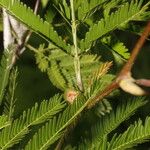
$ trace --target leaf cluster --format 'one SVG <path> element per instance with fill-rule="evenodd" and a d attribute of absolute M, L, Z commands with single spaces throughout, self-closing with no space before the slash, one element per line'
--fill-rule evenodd
<path fill-rule="evenodd" d="M 2 103 L 2 111 L 0 117 L 0 148 L 2 150 L 11 148 L 31 150 L 62 149 L 98 149 L 107 150 L 126 149 L 131 148 L 140 143 L 147 141 L 150 136 L 150 118 L 147 116 L 144 123 L 141 119 L 130 125 L 120 133 L 119 130 L 121 126 L 130 116 L 134 115 L 137 109 L 147 103 L 146 98 L 140 97 L 132 97 L 122 98 L 120 90 L 112 92 L 110 96 L 100 99 L 96 99 L 96 105 L 94 100 L 98 93 L 102 93 L 106 86 L 112 82 L 117 73 L 113 70 L 115 65 L 112 67 L 113 61 L 119 62 L 123 62 L 130 57 L 130 53 L 123 42 L 117 37 L 116 30 L 130 31 L 128 27 L 132 21 L 134 27 L 134 21 L 146 21 L 150 14 L 148 10 L 150 2 L 144 3 L 140 0 L 126 1 L 128 0 L 78 0 L 72 1 L 74 5 L 74 13 L 71 8 L 71 1 L 63 0 L 53 0 L 45 3 L 42 1 L 44 13 L 42 15 L 43 17 L 34 14 L 33 10 L 23 3 L 18 0 L 0 0 L 0 5 L 8 11 L 8 13 L 24 24 L 32 31 L 44 39 L 44 43 L 34 46 L 29 43 L 25 43 L 25 46 L 34 52 L 36 63 L 41 71 L 45 73 L 56 88 L 60 89 L 59 93 L 55 95 L 48 100 L 44 100 L 38 104 L 38 102 L 32 107 L 27 109 L 20 115 L 16 117 L 14 114 L 16 101 L 15 94 L 17 83 L 17 79 L 18 69 L 11 69 L 13 56 L 15 55 L 14 50 L 12 47 L 4 51 L 0 63 L 0 103 Z M 83 91 L 78 87 L 77 66 L 82 70 L 78 73 L 81 77 L 83 85 Z M 75 16 L 75 27 L 77 32 L 75 34 L 72 19 L 72 12 Z M 121 103 L 116 106 L 114 99 L 121 99 Z M 70 137 L 81 137 L 75 143 Z M 76 132 L 81 126 L 84 131 Z M 108 54 L 110 54 L 112 59 L 108 59 Z M 94 107 L 89 109 L 89 104 Z M 74 43 L 78 44 L 76 48 Z M 78 64 L 75 63 L 78 59 Z M 82 127 L 82 122 L 85 125 Z M 87 127 L 85 124 L 87 121 Z M 21 141 L 26 140 L 26 142 Z"/>

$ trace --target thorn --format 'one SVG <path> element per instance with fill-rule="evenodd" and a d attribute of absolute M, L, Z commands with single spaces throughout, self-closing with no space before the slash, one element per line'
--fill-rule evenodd
<path fill-rule="evenodd" d="M 135 80 L 131 77 L 129 78 L 125 78 L 121 80 L 120 79 L 119 85 L 122 90 L 133 95 L 138 96 L 147 95 L 147 92 L 145 91 L 135 83 Z"/>
<path fill-rule="evenodd" d="M 146 79 L 139 79 L 135 81 L 136 84 L 147 87 L 150 87 L 150 80 Z"/>

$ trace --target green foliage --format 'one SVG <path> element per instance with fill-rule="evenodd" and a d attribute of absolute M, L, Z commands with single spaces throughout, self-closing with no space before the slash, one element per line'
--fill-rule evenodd
<path fill-rule="evenodd" d="M 90 98 L 86 100 L 82 94 L 80 94 L 73 104 L 68 106 L 57 118 L 54 118 L 49 121 L 50 122 L 46 124 L 41 128 L 39 130 L 34 136 L 32 141 L 29 142 L 29 145 L 27 145 L 27 149 L 32 149 L 30 148 L 39 149 L 45 149 L 52 144 L 62 136 L 66 131 L 66 127 L 70 125 L 71 123 L 75 123 L 78 118 L 78 117 L 82 111 L 86 108 L 88 104 L 91 100 Z M 39 138 L 40 136 L 43 140 L 41 142 Z M 103 80 L 99 84 L 103 85 Z M 47 133 L 47 135 L 44 134 Z M 49 126 L 49 130 L 48 128 Z"/>
<path fill-rule="evenodd" d="M 110 133 L 115 129 L 124 121 L 129 118 L 129 116 L 133 115 L 134 114 L 136 109 L 142 106 L 147 102 L 142 98 L 135 98 L 133 99 L 128 99 L 128 102 L 126 99 L 126 105 L 124 102 L 121 106 L 120 104 L 115 111 L 115 112 L 113 111 L 108 115 L 104 118 L 103 118 L 99 121 L 98 122 L 93 128 L 92 126 L 92 131 L 93 143 L 101 142 L 101 141 L 103 138 L 104 137 Z"/>
<path fill-rule="evenodd" d="M 11 121 L 12 117 L 13 118 L 15 107 L 15 100 L 16 102 L 15 95 L 15 90 L 17 85 L 16 81 L 18 73 L 17 68 L 12 70 L 10 75 L 8 87 L 7 92 L 5 97 L 4 106 L 4 114 L 8 115 L 9 120 Z"/>
<path fill-rule="evenodd" d="M 0 3 L 4 8 L 8 9 L 9 12 L 14 16 L 21 21 L 26 25 L 28 26 L 37 33 L 39 33 L 44 36 L 48 38 L 49 38 L 49 40 L 53 42 L 58 46 L 59 46 L 65 50 L 68 51 L 70 51 L 70 46 L 67 46 L 65 42 L 63 41 L 61 37 L 58 36 L 57 32 L 53 29 L 52 25 L 45 21 L 39 16 L 37 16 L 33 13 L 32 9 L 31 9 L 22 3 L 18 0 L 14 0 L 13 2 L 9 0 L 1 0 Z"/>
<path fill-rule="evenodd" d="M 13 145 L 18 143 L 29 131 L 29 127 L 35 125 L 37 125 L 46 121 L 47 120 L 48 120 L 54 116 L 63 109 L 65 105 L 63 101 L 62 103 L 61 100 L 62 97 L 58 95 L 56 95 L 48 101 L 45 100 L 40 103 L 42 104 L 38 105 L 37 102 L 32 108 L 27 110 L 28 111 L 24 111 L 22 115 L 18 118 L 13 121 L 10 126 L 4 128 L 0 134 L 0 145 L 1 149 L 6 149 L 13 146 Z M 5 136 L 8 134 L 9 132 L 9 136 Z"/>
<path fill-rule="evenodd" d="M 29 142 L 29 145 L 27 145 L 27 149 L 30 149 L 34 147 L 34 149 L 46 149 L 48 147 L 61 137 L 63 133 L 65 128 L 73 122 L 84 108 L 85 107 L 84 102 L 85 104 L 85 100 L 83 99 L 79 99 L 72 105 L 67 107 L 64 112 L 61 113 L 63 114 L 59 114 L 59 116 L 57 118 L 55 117 L 52 119 L 41 128 L 39 130 L 34 136 L 32 140 L 34 140 Z M 38 138 L 40 137 L 43 139 L 42 141 Z M 44 134 L 47 133 L 46 135 Z"/>
<path fill-rule="evenodd" d="M 90 27 L 89 32 L 86 33 L 85 39 L 81 40 L 80 44 L 80 48 L 83 50 L 89 49 L 91 45 L 91 41 L 92 42 L 101 37 L 107 33 L 123 25 L 129 21 L 131 20 L 135 20 L 141 16 L 145 11 L 148 7 L 146 3 L 146 5 L 142 7 L 141 4 L 143 3 L 136 1 L 137 2 L 131 1 L 131 3 L 126 3 L 120 7 L 117 11 L 111 13 L 108 17 L 104 18 L 102 18 L 99 22 L 94 24 Z"/>
<path fill-rule="evenodd" d="M 1 59 L 0 68 L 0 82 L 1 80 L 0 89 L 0 103 L 2 102 L 5 91 L 5 89 L 7 85 L 10 71 L 11 67 L 11 63 L 13 55 L 13 48 L 9 48 L 11 49 L 4 50 L 3 55 Z"/>
<path fill-rule="evenodd" d="M 47 70 L 48 75 L 52 83 L 58 88 L 64 91 L 68 88 L 76 88 L 75 78 L 74 63 L 72 60 L 73 60 L 73 56 L 71 56 L 67 54 L 57 47 L 54 46 L 50 44 L 49 47 L 44 49 L 44 46 L 43 49 L 40 45 L 38 53 L 36 55 L 36 61 L 41 71 L 45 71 Z M 80 60 L 81 68 L 82 69 L 81 71 L 82 79 L 84 84 L 84 88 L 86 89 L 89 83 L 88 83 L 90 79 L 88 77 L 92 75 L 92 73 L 96 71 L 98 67 L 100 67 L 99 68 L 103 66 L 103 64 L 104 63 L 100 62 L 100 58 L 96 55 L 90 54 L 86 54 L 82 56 Z M 66 64 L 66 60 L 67 58 L 67 62 Z"/>
<path fill-rule="evenodd" d="M 150 119 L 148 116 L 145 121 L 144 126 L 141 120 L 140 119 L 128 128 L 124 133 L 119 135 L 119 136 L 114 135 L 114 136 L 110 142 L 110 144 L 108 144 L 108 148 L 106 149 L 111 150 L 118 150 L 127 149 L 132 147 L 140 143 L 142 143 L 148 139 L 150 138 L 150 131 L 149 127 L 150 123 Z"/>
<path fill-rule="evenodd" d="M 125 100 L 126 103 L 122 103 L 120 106 L 119 104 L 114 112 L 114 110 L 109 113 L 111 114 L 105 115 L 107 116 L 101 118 L 97 123 L 93 125 L 91 129 L 92 137 L 92 138 L 86 141 L 86 139 L 83 140 L 85 140 L 85 144 L 83 146 L 81 143 L 80 148 L 84 147 L 84 149 L 90 148 L 91 149 L 95 149 L 93 148 L 99 147 L 99 149 L 103 149 L 101 148 L 105 145 L 102 144 L 106 139 L 107 141 L 106 137 L 114 130 L 123 122 L 129 118 L 130 116 L 134 114 L 137 109 L 138 108 L 144 105 L 147 102 L 141 97 L 138 98 L 130 99 Z M 113 138 L 111 143 L 110 144 L 110 150 L 111 148 L 114 149 L 111 146 L 111 144 L 113 145 Z M 132 143 L 129 142 L 130 147 L 132 147 Z M 116 134 L 114 137 L 114 141 L 115 140 L 117 141 L 115 138 L 116 138 Z M 131 135 L 129 134 L 128 134 L 129 136 Z M 135 138 L 134 135 L 133 138 Z M 146 138 L 146 136 L 143 137 Z M 107 144 L 107 142 L 104 143 Z M 124 149 L 123 147 L 122 149 Z M 118 138 L 119 140 L 119 137 Z"/>
<path fill-rule="evenodd" d="M 33 10 L 18 0 L 0 0 L 0 5 L 8 11 L 8 13 L 24 24 L 32 30 L 38 35 L 43 36 L 42 40 L 37 36 L 32 39 L 23 45 L 34 52 L 36 63 L 43 74 L 45 73 L 53 85 L 60 90 L 55 91 L 59 94 L 51 93 L 52 97 L 48 100 L 44 100 L 41 102 L 36 102 L 34 106 L 29 108 L 20 115 L 15 116 L 16 104 L 19 100 L 15 98 L 16 88 L 18 81 L 17 75 L 19 71 L 13 69 L 12 60 L 16 54 L 14 48 L 4 51 L 0 64 L 0 104 L 2 101 L 0 116 L 0 149 L 24 149 L 28 150 L 65 149 L 95 149 L 99 150 L 124 149 L 131 148 L 139 143 L 142 143 L 149 139 L 150 132 L 148 127 L 150 123 L 148 116 L 143 126 L 141 119 L 132 125 L 126 125 L 127 130 L 120 133 L 120 124 L 124 124 L 130 116 L 134 115 L 137 109 L 147 103 L 144 97 L 134 98 L 130 96 L 125 99 L 120 96 L 120 90 L 114 91 L 107 98 L 103 93 L 105 89 L 114 79 L 117 73 L 113 64 L 126 61 L 130 56 L 130 54 L 124 43 L 113 30 L 121 29 L 125 31 L 128 30 L 131 23 L 134 25 L 134 21 L 147 20 L 150 15 L 148 9 L 150 2 L 142 3 L 142 0 L 134 0 L 130 2 L 126 0 L 113 0 L 109 1 L 99 0 L 62 0 L 42 1 L 42 7 L 39 11 L 43 18 L 38 15 L 34 14 Z M 121 104 L 113 100 L 121 99 Z M 142 30 L 140 25 L 138 32 Z M 83 89 L 79 88 L 82 83 Z M 44 85 L 37 89 L 44 88 Z M 82 80 L 79 82 L 79 77 Z"/>
<path fill-rule="evenodd" d="M 78 9 L 78 19 L 81 20 L 85 19 L 88 15 L 89 17 L 89 15 L 94 8 L 95 10 L 95 7 L 97 7 L 106 1 L 102 0 L 90 0 L 88 3 L 88 0 L 84 0 L 84 2 L 83 0 L 79 8 Z"/>
<path fill-rule="evenodd" d="M 4 128 L 5 128 L 5 127 L 10 125 L 10 122 L 8 120 L 8 116 L 4 115 L 3 115 L 1 116 L 0 117 L 0 130 Z"/>
<path fill-rule="evenodd" d="M 60 7 L 60 13 L 62 14 L 62 16 L 64 16 L 65 18 L 70 19 L 71 17 L 70 17 L 70 7 L 68 6 L 66 0 L 64 0 L 62 1 L 62 5 L 59 4 Z M 63 5 L 63 6 L 62 6 Z"/>
<path fill-rule="evenodd" d="M 54 60 L 52 63 L 51 61 L 51 66 L 48 71 L 49 78 L 50 78 L 52 83 L 57 87 L 63 90 L 66 88 L 66 84 L 65 81 L 60 72 L 57 64 Z"/>
<path fill-rule="evenodd" d="M 142 120 L 139 119 L 138 121 L 128 127 L 128 129 L 123 133 L 117 136 L 115 133 L 110 142 L 108 142 L 106 137 L 105 136 L 101 142 L 97 145 L 96 146 L 94 149 L 95 150 L 101 149 L 106 150 L 117 150 L 128 149 L 135 146 L 136 145 L 140 143 L 142 143 L 150 138 L 150 134 L 149 127 L 148 127 L 150 123 L 150 119 L 148 116 L 145 120 L 144 125 L 142 121 Z"/>
<path fill-rule="evenodd" d="M 110 103 L 107 99 L 103 99 L 102 101 L 97 104 L 95 110 L 94 110 L 96 115 L 100 117 L 103 115 L 104 115 L 111 112 L 112 108 L 112 107 Z"/>
<path fill-rule="evenodd" d="M 121 58 L 128 59 L 130 55 L 131 54 L 127 51 L 129 50 L 125 47 L 124 43 L 123 43 L 116 38 L 115 36 L 110 36 L 112 37 L 108 36 L 110 37 L 106 37 L 101 40 L 102 43 L 107 46 L 115 52 L 121 56 L 123 57 Z"/>

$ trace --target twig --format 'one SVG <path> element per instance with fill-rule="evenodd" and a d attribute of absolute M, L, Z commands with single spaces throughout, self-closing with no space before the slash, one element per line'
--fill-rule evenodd
<path fill-rule="evenodd" d="M 135 60 L 143 45 L 150 32 L 150 20 L 144 30 L 144 31 L 139 39 L 136 44 L 132 51 L 131 55 L 129 59 L 120 72 L 115 80 L 109 85 L 101 92 L 100 92 L 92 99 L 91 100 L 87 107 L 88 108 L 90 108 L 94 106 L 97 102 L 102 100 L 105 96 L 109 95 L 112 91 L 118 88 L 119 88 L 119 83 L 121 79 L 122 81 L 122 79 L 130 74 L 131 74 L 131 70 Z"/>
<path fill-rule="evenodd" d="M 24 47 L 25 43 L 27 43 L 32 33 L 30 30 L 27 30 L 23 35 L 22 42 L 19 46 L 20 50 L 21 49 Z M 34 14 L 37 14 L 38 9 L 40 4 L 40 0 L 36 0 L 36 2 L 34 8 Z M 23 50 L 19 52 L 18 55 L 20 55 L 25 51 Z"/>
<path fill-rule="evenodd" d="M 38 50 L 29 44 L 25 44 L 25 46 L 36 54 L 38 53 Z"/>
<path fill-rule="evenodd" d="M 139 39 L 136 43 L 135 47 L 133 49 L 130 57 L 128 61 L 124 66 L 121 71 L 119 75 L 120 76 L 127 74 L 129 72 L 131 72 L 132 67 L 136 58 L 142 47 L 150 32 L 150 21 L 149 21 L 144 31 Z"/>
<path fill-rule="evenodd" d="M 94 98 L 90 99 L 88 104 L 87 107 L 89 109 L 90 109 L 94 106 L 95 106 L 96 103 L 102 100 L 105 96 L 109 95 L 112 91 L 118 88 L 119 88 L 119 84 L 115 81 L 117 80 L 114 81 L 110 84 L 101 92 L 97 94 Z"/>
<path fill-rule="evenodd" d="M 35 6 L 34 9 L 34 14 L 37 14 L 38 9 L 40 4 L 40 0 L 36 0 Z"/>
<path fill-rule="evenodd" d="M 74 63 L 76 78 L 78 87 L 82 92 L 83 90 L 83 86 L 81 77 L 80 62 L 79 56 L 78 53 L 77 38 L 77 26 L 75 16 L 74 5 L 74 1 L 72 0 L 70 0 L 71 9 L 72 19 L 72 33 L 73 37 L 74 49 Z"/>

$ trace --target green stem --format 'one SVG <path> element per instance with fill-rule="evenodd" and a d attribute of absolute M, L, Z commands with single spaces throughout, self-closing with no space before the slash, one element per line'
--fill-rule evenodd
<path fill-rule="evenodd" d="M 25 45 L 27 48 L 35 53 L 38 53 L 38 50 L 29 44 L 25 44 Z"/>
<path fill-rule="evenodd" d="M 74 0 L 70 0 L 71 9 L 72 19 L 72 33 L 73 37 L 74 51 L 74 63 L 76 78 L 78 87 L 82 92 L 83 90 L 83 88 L 81 76 L 80 63 L 80 61 L 78 53 L 77 38 L 77 26 L 75 17 L 74 4 Z"/>

